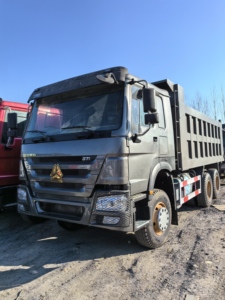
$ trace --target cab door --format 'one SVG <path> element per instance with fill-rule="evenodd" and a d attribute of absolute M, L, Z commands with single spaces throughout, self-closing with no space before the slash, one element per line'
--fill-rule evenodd
<path fill-rule="evenodd" d="M 148 187 L 149 177 L 150 172 L 159 162 L 159 139 L 158 124 L 151 124 L 148 132 L 141 136 L 137 136 L 136 140 L 133 138 L 136 134 L 140 134 L 147 130 L 150 126 L 145 124 L 142 94 L 141 90 L 144 87 L 138 84 L 135 84 L 130 87 L 130 92 L 131 110 L 130 114 L 131 118 L 130 124 L 131 137 L 129 140 L 129 147 L 130 151 L 129 158 L 129 181 L 131 188 L 131 194 L 135 194 L 141 192 L 146 191 Z"/>

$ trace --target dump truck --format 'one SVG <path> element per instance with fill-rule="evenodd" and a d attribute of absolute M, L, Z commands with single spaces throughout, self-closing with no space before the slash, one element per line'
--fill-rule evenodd
<path fill-rule="evenodd" d="M 223 159 L 222 123 L 211 119 L 207 116 L 185 105 L 183 88 L 168 79 L 150 83 L 129 73 L 126 67 L 114 67 L 71 78 L 35 89 L 28 100 L 32 108 L 28 118 L 28 123 L 23 137 L 20 168 L 20 177 L 21 183 L 18 188 L 18 211 L 26 220 L 33 217 L 55 219 L 61 227 L 74 231 L 80 224 L 113 230 L 134 233 L 139 243 L 148 248 L 156 248 L 162 245 L 166 239 L 172 224 L 178 225 L 178 210 L 186 202 L 193 201 L 202 207 L 210 206 L 214 198 L 218 198 L 220 190 L 219 166 Z"/>
<path fill-rule="evenodd" d="M 2 211 L 6 208 L 17 204 L 17 186 L 19 183 L 19 173 L 20 155 L 22 136 L 23 131 L 25 126 L 28 109 L 28 104 L 9 101 L 4 100 L 0 97 L 0 137 L 1 141 L 0 146 L 0 211 Z M 10 120 L 16 120 L 14 122 Z"/>

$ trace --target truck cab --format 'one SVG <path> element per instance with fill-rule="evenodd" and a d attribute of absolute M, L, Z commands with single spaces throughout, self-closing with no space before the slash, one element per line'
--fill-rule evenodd
<path fill-rule="evenodd" d="M 16 204 L 16 189 L 19 182 L 19 166 L 21 146 L 22 136 L 25 126 L 28 108 L 27 104 L 13 102 L 0 99 L 0 180 L 0 211 L 8 207 Z M 9 125 L 8 120 L 11 114 L 14 115 L 14 123 L 10 129 Z"/>

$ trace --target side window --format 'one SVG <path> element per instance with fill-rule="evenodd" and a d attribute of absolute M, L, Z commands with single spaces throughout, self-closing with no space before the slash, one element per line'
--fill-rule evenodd
<path fill-rule="evenodd" d="M 134 85 L 131 87 L 132 97 L 132 117 L 131 124 L 132 132 L 135 133 L 139 133 L 140 131 L 140 126 L 149 126 L 145 124 L 145 120 L 143 108 L 143 104 L 142 93 L 140 92 L 142 88 L 138 86 Z"/>
<path fill-rule="evenodd" d="M 27 118 L 27 112 L 17 111 L 10 111 L 12 112 L 16 112 L 17 114 L 17 135 L 18 137 L 22 137 L 25 127 Z"/>
<path fill-rule="evenodd" d="M 1 142 L 5 144 L 6 144 L 7 140 L 7 133 L 8 127 L 7 123 L 8 117 L 7 117 L 9 112 L 13 113 L 17 113 L 17 125 L 18 123 L 17 130 L 17 135 L 18 137 L 22 137 L 26 122 L 27 114 L 28 113 L 20 111 L 12 110 L 7 110 L 5 114 L 5 117 L 3 127 L 2 139 Z"/>
<path fill-rule="evenodd" d="M 5 110 L 5 116 L 3 124 L 2 138 L 1 141 L 4 145 L 5 144 L 7 143 L 7 133 L 8 127 L 7 122 L 8 118 L 7 117 L 9 112 L 10 112 L 9 110 Z"/>
<path fill-rule="evenodd" d="M 159 122 L 158 127 L 161 128 L 165 128 L 165 118 L 164 109 L 163 105 L 162 98 L 158 97 L 156 98 L 157 110 L 157 111 L 159 115 Z"/>

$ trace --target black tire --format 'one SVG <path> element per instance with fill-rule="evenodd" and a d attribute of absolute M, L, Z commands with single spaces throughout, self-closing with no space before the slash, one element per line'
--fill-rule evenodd
<path fill-rule="evenodd" d="M 213 190 L 213 199 L 217 199 L 219 198 L 220 190 L 220 177 L 219 173 L 217 169 L 211 169 L 207 170 L 210 175 L 212 180 Z"/>
<path fill-rule="evenodd" d="M 203 207 L 208 207 L 212 204 L 213 190 L 212 179 L 208 172 L 204 173 L 202 177 L 201 188 L 201 194 L 200 194 L 196 197 L 198 205 L 198 206 Z"/>
<path fill-rule="evenodd" d="M 32 216 L 23 214 L 20 213 L 21 218 L 26 222 L 32 224 L 39 224 L 45 222 L 47 219 L 39 217 Z"/>
<path fill-rule="evenodd" d="M 171 206 L 169 198 L 165 192 L 161 190 L 155 190 L 153 197 L 150 203 L 150 211 L 151 215 L 149 224 L 137 231 L 135 234 L 137 241 L 143 246 L 148 248 L 153 249 L 160 247 L 165 241 L 168 235 L 170 229 L 172 212 L 171 211 Z M 163 220 L 159 218 L 162 216 Z"/>
<path fill-rule="evenodd" d="M 194 198 L 190 200 L 186 202 L 185 201 L 185 205 L 191 207 L 196 207 L 197 205 L 197 200 Z"/>
<path fill-rule="evenodd" d="M 63 221 L 58 220 L 57 222 L 59 226 L 68 231 L 75 231 L 85 226 L 83 225 L 74 223 Z"/>

